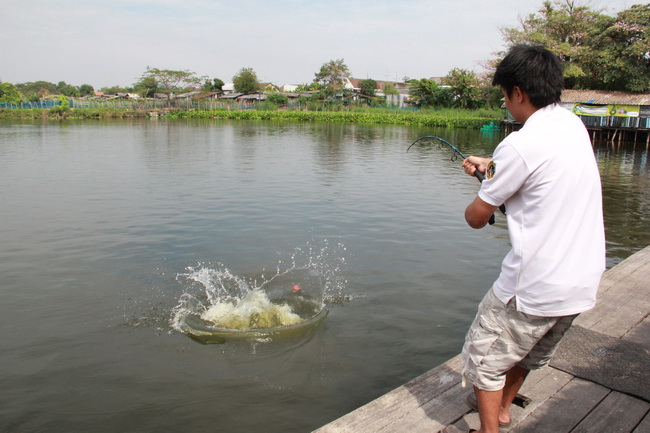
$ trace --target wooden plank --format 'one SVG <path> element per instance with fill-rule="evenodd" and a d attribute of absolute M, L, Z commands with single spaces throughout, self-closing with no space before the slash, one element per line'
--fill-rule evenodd
<path fill-rule="evenodd" d="M 623 433 L 627 433 L 631 432 L 650 410 L 650 404 L 642 400 L 632 397 L 628 395 L 613 391 L 584 419 L 580 423 L 571 433 L 590 433 L 594 432 Z"/>
<path fill-rule="evenodd" d="M 650 309 L 650 296 L 639 296 L 649 290 L 646 282 L 650 277 L 650 247 L 646 247 L 606 272 L 603 276 L 599 290 L 597 305 L 591 310 L 580 315 L 574 323 L 583 327 L 615 337 L 620 338 L 644 319 Z"/>
<path fill-rule="evenodd" d="M 509 431 L 517 433 L 558 433 L 569 432 L 602 400 L 611 392 L 606 388 L 597 384 L 580 379 L 575 378 L 553 396 L 544 404 L 538 407 L 528 415 L 525 419 Z"/>
<path fill-rule="evenodd" d="M 511 408 L 511 415 L 513 423 L 513 427 L 523 421 L 532 413 L 545 404 L 555 395 L 571 382 L 575 378 L 569 374 L 551 367 L 546 367 L 539 370 L 531 371 L 520 391 L 520 393 L 530 398 L 531 401 L 525 409 L 514 405 Z"/>
<path fill-rule="evenodd" d="M 426 433 L 435 432 L 447 425 L 452 423 L 459 419 L 471 409 L 466 403 L 466 396 L 473 390 L 468 387 L 464 388 L 458 383 L 453 387 L 441 394 L 423 404 L 418 410 L 407 413 L 402 417 L 393 421 L 376 432 L 395 433 Z"/>
<path fill-rule="evenodd" d="M 551 386 L 556 392 L 568 383 L 573 377 L 573 376 L 569 374 L 548 366 L 541 369 L 531 371 L 525 381 L 520 390 L 520 393 L 526 396 L 534 395 L 535 393 L 546 392 L 545 388 L 549 386 L 549 382 L 556 384 Z"/>
<path fill-rule="evenodd" d="M 527 416 L 545 404 L 548 400 L 562 389 L 574 378 L 572 375 L 550 367 L 541 368 L 543 369 L 531 371 L 519 393 L 530 398 L 530 403 L 524 408 L 514 405 L 511 408 L 512 423 L 509 429 L 501 429 L 501 433 L 514 429 L 517 425 L 525 420 Z M 480 423 L 477 412 L 471 412 L 464 416 L 463 420 L 454 424 L 459 428 L 467 430 L 470 428 L 477 429 L 480 427 Z"/>
<path fill-rule="evenodd" d="M 650 432 L 650 414 L 647 414 L 645 417 L 634 430 L 633 433 L 646 433 Z"/>
<path fill-rule="evenodd" d="M 644 319 L 650 309 L 650 297 L 639 295 L 648 292 L 647 287 L 647 282 L 650 277 L 650 265 L 642 280 L 634 281 L 621 281 L 617 288 L 611 292 L 611 296 L 603 301 L 602 307 L 592 312 L 589 316 L 593 316 L 597 319 L 591 319 L 592 323 L 589 329 L 619 338 L 623 336 Z M 576 324 L 580 324 L 579 320 Z"/>
<path fill-rule="evenodd" d="M 645 346 L 650 348 L 650 316 L 646 316 L 642 321 L 623 337 L 624 340 L 628 340 Z"/>
<path fill-rule="evenodd" d="M 460 355 L 456 357 L 388 393 L 330 423 L 315 431 L 319 433 L 330 433 L 351 432 L 355 433 L 376 432 L 413 412 L 421 411 L 420 407 L 460 383 L 461 378 L 460 371 Z M 466 406 L 465 411 L 470 410 Z"/>

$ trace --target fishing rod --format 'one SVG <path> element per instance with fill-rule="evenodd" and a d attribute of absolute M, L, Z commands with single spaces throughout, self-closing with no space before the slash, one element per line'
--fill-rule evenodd
<path fill-rule="evenodd" d="M 447 145 L 452 151 L 451 161 L 456 161 L 459 156 L 464 160 L 467 158 L 457 147 L 445 140 L 439 137 L 433 136 L 423 136 L 414 141 L 407 149 L 407 151 L 417 143 L 425 141 L 431 141 L 436 140 L 439 142 L 439 146 L 442 150 L 443 145 Z M 484 182 L 485 176 L 479 170 L 475 170 L 473 174 L 480 182 Z M 505 216 L 506 212 L 506 209 L 504 204 L 499 205 L 499 209 Z M 494 224 L 495 220 L 495 216 L 493 214 L 490 218 L 489 223 L 490 225 Z"/>

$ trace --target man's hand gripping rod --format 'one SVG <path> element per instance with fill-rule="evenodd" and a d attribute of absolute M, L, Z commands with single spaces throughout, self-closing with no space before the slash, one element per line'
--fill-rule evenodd
<path fill-rule="evenodd" d="M 429 140 L 439 140 L 441 148 L 444 143 L 452 149 L 452 161 L 456 161 L 459 155 L 464 161 L 466 158 L 466 156 L 462 154 L 460 150 L 456 147 L 450 143 L 443 139 L 435 136 L 425 136 L 417 139 L 407 148 L 407 152 L 414 145 L 419 142 Z M 485 178 L 483 174 L 476 169 L 473 174 L 480 182 L 483 182 Z M 505 215 L 507 210 L 503 204 L 499 206 L 500 211 Z M 493 214 L 490 218 L 489 223 L 490 225 L 494 224 L 495 220 L 495 216 Z"/>

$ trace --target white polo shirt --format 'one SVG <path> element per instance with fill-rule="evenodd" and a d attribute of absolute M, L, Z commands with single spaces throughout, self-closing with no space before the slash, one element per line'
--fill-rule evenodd
<path fill-rule="evenodd" d="M 547 317 L 577 314 L 594 307 L 600 278 L 605 268 L 605 244 L 600 177 L 589 135 L 580 119 L 562 107 L 552 104 L 537 111 L 527 120 L 521 130 L 512 133 L 499 144 L 493 155 L 494 173 L 482 183 L 478 196 L 484 201 L 495 206 L 505 203 L 511 244 L 511 249 L 503 261 L 500 275 L 493 287 L 496 296 L 506 304 L 515 295 L 518 310 L 528 314 Z"/>

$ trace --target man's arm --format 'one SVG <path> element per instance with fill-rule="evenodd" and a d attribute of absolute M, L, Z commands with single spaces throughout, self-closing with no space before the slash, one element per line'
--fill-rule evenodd
<path fill-rule="evenodd" d="M 475 229 L 478 229 L 484 227 L 498 208 L 498 206 L 494 206 L 486 202 L 477 196 L 474 200 L 465 210 L 465 218 L 469 226 Z"/>

